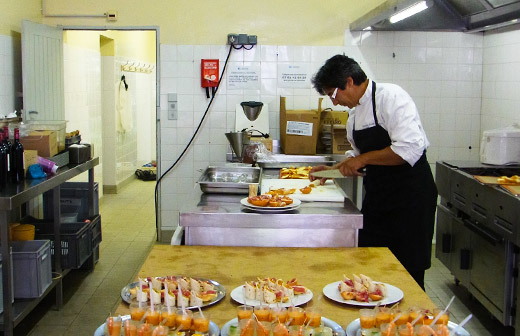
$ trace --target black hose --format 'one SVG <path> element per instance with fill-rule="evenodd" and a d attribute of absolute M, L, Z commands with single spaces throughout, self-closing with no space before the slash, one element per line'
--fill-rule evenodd
<path fill-rule="evenodd" d="M 187 151 L 193 142 L 201 127 L 208 113 L 217 91 L 220 85 L 226 69 L 230 55 L 234 47 L 235 46 L 231 45 L 223 67 L 222 73 L 220 77 L 217 85 L 214 90 L 214 93 L 211 98 L 200 122 L 190 140 L 182 152 L 173 164 L 157 179 L 155 189 L 155 207 L 156 227 L 157 239 L 158 237 L 159 228 L 158 213 L 158 187 L 164 176 L 166 176 L 178 163 Z"/>

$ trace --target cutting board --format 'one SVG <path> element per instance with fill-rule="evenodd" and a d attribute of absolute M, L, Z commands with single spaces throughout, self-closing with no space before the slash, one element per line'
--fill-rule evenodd
<path fill-rule="evenodd" d="M 309 180 L 297 179 L 262 179 L 261 184 L 261 193 L 263 194 L 267 192 L 271 189 L 277 189 L 281 188 L 290 189 L 295 188 L 296 192 L 290 195 L 290 197 L 306 202 L 318 201 L 327 202 L 343 202 L 345 197 L 346 197 L 341 189 L 331 180 L 327 180 L 324 185 L 313 188 L 310 194 L 303 194 L 298 190 L 311 184 Z"/>
<path fill-rule="evenodd" d="M 512 193 L 515 196 L 519 196 L 520 194 L 520 185 L 512 186 L 514 185 L 502 185 L 501 187 Z"/>
<path fill-rule="evenodd" d="M 484 176 L 474 175 L 474 178 L 481 182 L 481 183 L 488 184 L 507 185 L 511 185 L 518 186 L 520 185 L 519 183 L 509 182 L 511 183 L 503 182 L 498 182 L 498 178 L 500 177 L 492 176 Z"/>

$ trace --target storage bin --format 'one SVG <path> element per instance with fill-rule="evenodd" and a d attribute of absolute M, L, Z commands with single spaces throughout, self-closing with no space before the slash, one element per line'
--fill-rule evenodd
<path fill-rule="evenodd" d="M 37 298 L 41 296 L 52 282 L 50 240 L 34 240 L 32 241 L 12 241 L 13 274 L 14 292 L 14 298 Z"/>
<path fill-rule="evenodd" d="M 54 162 L 58 167 L 63 167 L 68 165 L 70 161 L 69 160 L 69 154 L 68 150 L 48 158 L 49 160 Z"/>
<path fill-rule="evenodd" d="M 88 258 L 92 252 L 92 241 L 90 227 L 90 222 L 77 222 L 75 223 L 61 223 L 60 231 L 61 241 L 61 265 L 62 269 L 78 269 Z M 48 229 L 53 225 L 48 223 L 36 223 L 36 237 L 39 239 L 51 239 L 51 254 L 53 257 L 55 252 L 54 243 L 54 235 L 53 231 Z M 52 258 L 53 269 L 54 267 L 54 258 Z"/>
<path fill-rule="evenodd" d="M 79 164 L 87 161 L 91 159 L 92 155 L 92 148 L 90 144 L 76 144 L 68 147 L 68 150 L 70 159 L 70 163 L 75 164 Z"/>
<path fill-rule="evenodd" d="M 0 281 L 0 314 L 3 313 L 3 281 Z M 2 279 L 3 265 L 2 260 L 2 256 L 0 253 L 0 279 Z M 12 287 L 12 302 L 14 302 L 14 287 Z M 13 278 L 13 273 L 11 273 L 11 281 L 14 285 Z M 11 258 L 11 266 L 12 264 L 12 256 Z M 99 255 L 99 249 L 98 251 L 98 257 Z"/>
<path fill-rule="evenodd" d="M 99 245 L 102 240 L 102 238 L 101 215 L 96 215 L 91 221 L 90 229 L 91 233 L 92 241 L 92 246 L 93 248 Z"/>
<path fill-rule="evenodd" d="M 89 217 L 88 208 L 88 182 L 67 182 L 60 185 L 60 195 L 61 213 L 69 213 L 78 212 L 78 221 L 83 221 Z M 44 218 L 48 220 L 53 219 L 52 196 L 52 192 L 47 192 L 43 194 L 44 212 Z M 96 181 L 94 184 L 94 215 L 99 215 L 99 186 Z"/>
<path fill-rule="evenodd" d="M 25 123 L 32 130 L 46 130 L 55 131 L 57 136 L 58 152 L 64 151 L 65 147 L 66 125 L 67 121 L 61 120 L 55 120 L 51 121 L 45 120 L 31 120 Z"/>

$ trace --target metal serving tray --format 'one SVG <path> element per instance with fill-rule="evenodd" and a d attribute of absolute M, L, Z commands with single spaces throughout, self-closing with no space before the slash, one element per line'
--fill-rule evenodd
<path fill-rule="evenodd" d="M 262 168 L 256 167 L 228 167 L 208 166 L 208 167 L 201 176 L 198 182 L 203 193 L 218 193 L 241 194 L 249 194 L 249 185 L 254 184 L 258 185 L 260 183 L 262 172 Z"/>
<path fill-rule="evenodd" d="M 312 166 L 319 165 L 331 165 L 336 163 L 331 156 L 325 155 L 296 155 L 274 154 L 269 157 L 269 160 L 261 161 L 257 161 L 257 166 L 264 168 L 282 168 L 291 166 L 294 167 Z"/>

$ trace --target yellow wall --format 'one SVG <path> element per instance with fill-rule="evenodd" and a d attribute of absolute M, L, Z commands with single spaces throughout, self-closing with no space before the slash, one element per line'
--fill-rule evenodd
<path fill-rule="evenodd" d="M 66 30 L 64 33 L 64 43 L 100 51 L 105 56 L 109 54 L 139 60 L 146 62 L 155 64 L 156 56 L 155 31 L 86 31 Z M 109 47 L 114 49 L 111 52 L 100 49 L 100 36 L 104 36 L 112 40 L 115 45 Z"/>
<path fill-rule="evenodd" d="M 15 36 L 21 32 L 22 20 L 26 19 L 35 22 L 41 22 L 41 0 L 0 0 L 0 35 Z"/>
<path fill-rule="evenodd" d="M 130 0 L 97 0 L 81 1 L 59 0 L 46 0 L 46 14 L 102 14 L 108 10 L 117 10 L 119 18 L 117 22 L 108 22 L 103 18 L 58 18 L 46 17 L 41 20 L 45 23 L 53 25 L 76 26 L 159 26 L 161 43 L 166 44 L 226 44 L 227 33 L 244 33 L 258 35 L 259 44 L 310 45 L 343 45 L 344 32 L 350 23 L 368 11 L 380 4 L 385 0 L 240 0 L 220 0 L 216 1 L 202 0 L 156 0 L 152 1 Z M 17 7 L 24 7 L 27 1 L 23 0 Z M 39 1 L 31 0 L 31 5 L 34 1 L 40 6 Z M 13 3 L 17 0 L 7 0 Z"/>

